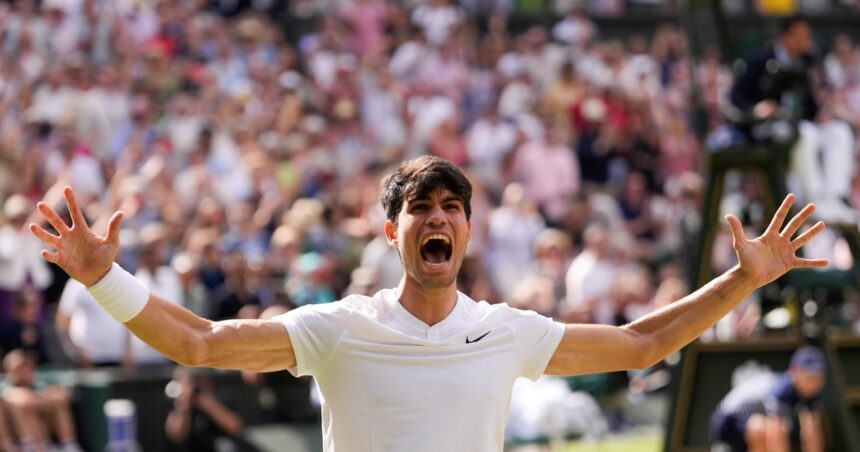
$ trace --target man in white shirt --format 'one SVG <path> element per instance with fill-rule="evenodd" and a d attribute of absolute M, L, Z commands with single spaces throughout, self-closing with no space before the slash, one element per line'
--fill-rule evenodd
<path fill-rule="evenodd" d="M 86 290 L 82 284 L 75 280 L 68 280 L 60 298 L 56 319 L 57 328 L 61 338 L 67 347 L 67 351 L 77 365 L 86 368 L 106 366 L 118 366 L 126 363 L 128 356 L 128 332 L 123 330 Z"/>
<path fill-rule="evenodd" d="M 618 281 L 622 268 L 611 256 L 610 243 L 611 239 L 608 224 L 601 222 L 595 222 L 588 225 L 584 232 L 585 248 L 571 263 L 565 277 L 566 297 L 563 309 L 565 320 L 590 323 L 616 324 L 616 309 L 615 302 L 612 298 L 612 291 Z"/>
<path fill-rule="evenodd" d="M 45 290 L 51 283 L 53 277 L 47 264 L 39 257 L 40 243 L 27 233 L 24 227 L 27 222 L 28 216 L 32 209 L 33 205 L 24 195 L 16 194 L 11 196 L 2 203 L 2 211 L 0 211 L 0 319 L 5 320 L 12 318 L 14 301 L 20 292 L 29 286 L 39 291 L 41 300 L 41 291 Z"/>
<path fill-rule="evenodd" d="M 471 185 L 461 171 L 443 159 L 427 156 L 405 162 L 383 182 L 381 199 L 387 218 L 384 229 L 387 241 L 400 255 L 405 273 L 397 288 L 381 291 L 372 297 L 350 296 L 339 302 L 302 307 L 270 320 L 232 320 L 212 322 L 151 294 L 139 281 L 113 263 L 118 247 L 122 211 L 111 216 L 105 237 L 89 230 L 70 187 L 64 191 L 73 222 L 71 227 L 43 202 L 37 208 L 58 231 L 57 236 L 33 224 L 29 229 L 55 251 L 43 250 L 42 257 L 57 264 L 85 286 L 115 319 L 166 356 L 184 365 L 240 369 L 261 372 L 288 369 L 298 375 L 314 375 L 321 391 L 324 442 L 326 451 L 502 451 L 505 420 L 513 382 L 520 376 L 536 379 L 542 374 L 567 375 L 648 367 L 696 338 L 754 290 L 793 268 L 827 266 L 825 259 L 802 259 L 794 252 L 825 227 L 820 222 L 796 238 L 791 239 L 815 208 L 810 204 L 782 228 L 795 196 L 787 196 L 764 235 L 748 241 L 736 216 L 728 216 L 740 264 L 687 297 L 625 326 L 561 324 L 535 313 L 474 301 L 457 291 L 456 279 L 471 235 Z"/>

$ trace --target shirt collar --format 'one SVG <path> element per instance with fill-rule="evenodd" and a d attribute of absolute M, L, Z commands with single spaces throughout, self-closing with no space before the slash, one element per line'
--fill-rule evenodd
<path fill-rule="evenodd" d="M 785 64 L 792 63 L 794 59 L 788 52 L 784 45 L 778 40 L 774 43 L 774 50 L 775 56 L 778 62 Z"/>
<path fill-rule="evenodd" d="M 395 289 L 385 289 L 376 294 L 383 301 L 387 315 L 399 326 L 403 333 L 422 339 L 443 339 L 450 335 L 461 323 L 461 318 L 464 314 L 464 295 L 458 291 L 456 304 L 451 312 L 441 321 L 431 326 L 416 317 L 411 313 L 400 303 Z"/>

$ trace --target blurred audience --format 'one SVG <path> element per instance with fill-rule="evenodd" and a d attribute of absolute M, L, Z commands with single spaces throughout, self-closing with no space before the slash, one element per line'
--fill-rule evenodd
<path fill-rule="evenodd" d="M 112 366 L 130 366 L 132 362 L 130 354 L 130 341 L 129 334 L 124 326 L 115 321 L 86 290 L 84 285 L 71 278 L 67 283 L 61 297 L 56 316 L 56 326 L 58 334 L 66 352 L 77 366 L 85 368 Z"/>
<path fill-rule="evenodd" d="M 617 324 L 615 301 L 610 297 L 620 272 L 620 263 L 613 257 L 612 242 L 613 238 L 605 223 L 595 222 L 587 227 L 584 234 L 584 248 L 571 263 L 565 276 L 566 286 L 565 304 L 562 310 L 564 317 L 567 321 L 585 323 L 599 323 L 613 325 Z"/>
<path fill-rule="evenodd" d="M 856 148 L 853 132 L 849 124 L 834 114 L 832 102 L 825 102 L 818 88 L 820 74 L 814 69 L 812 29 L 807 20 L 793 17 L 781 21 L 779 34 L 772 44 L 744 63 L 744 68 L 738 75 L 730 93 L 731 104 L 737 111 L 735 120 L 736 126 L 751 142 L 787 142 L 792 133 L 784 128 L 797 126 L 798 137 L 790 152 L 791 166 L 805 201 L 817 203 L 817 216 L 834 223 L 854 224 L 860 217 L 850 205 L 851 180 L 855 172 Z M 836 71 L 837 53 L 846 53 L 845 44 L 837 42 L 836 52 L 825 67 L 831 80 L 837 83 L 842 81 Z"/>
<path fill-rule="evenodd" d="M 380 178 L 403 159 L 425 154 L 441 155 L 462 166 L 474 184 L 472 238 L 459 280 L 461 290 L 478 299 L 511 303 L 570 321 L 622 324 L 684 295 L 704 184 L 696 135 L 700 112 L 709 130 L 721 126 L 732 77 L 724 56 L 711 48 L 700 61 L 692 62 L 683 33 L 673 24 L 660 25 L 649 38 L 631 35 L 628 42 L 604 38 L 591 16 L 649 6 L 615 1 L 551 2 L 560 19 L 549 27 L 522 25 L 511 15 L 536 2 L 424 0 L 406 2 L 367 0 L 274 2 L 270 9 L 253 2 L 74 2 L 17 0 L 0 4 L 0 215 L 0 321 L 4 339 L 58 365 L 55 355 L 38 351 L 43 329 L 55 325 L 66 352 L 78 367 L 147 365 L 165 362 L 106 315 L 77 281 L 57 280 L 63 295 L 51 293 L 52 269 L 40 257 L 36 239 L 23 228 L 38 199 L 56 205 L 58 188 L 72 184 L 97 232 L 115 209 L 125 210 L 118 261 L 145 282 L 153 293 L 213 320 L 255 317 L 264 311 L 334 301 L 347 293 L 370 293 L 396 285 L 402 274 L 399 257 L 381 234 L 384 218 L 377 200 Z M 860 54 L 851 38 L 838 38 L 824 64 L 830 87 L 821 90 L 823 109 L 860 128 Z M 185 398 L 170 428 L 181 443 L 191 401 Z M 755 193 L 742 181 L 726 183 L 733 198 L 755 201 Z M 730 243 L 718 240 L 717 269 L 733 265 Z M 748 204 L 746 224 L 753 228 L 761 215 L 756 203 Z M 860 204 L 858 176 L 847 201 Z M 696 83 L 703 104 L 694 106 L 689 92 Z M 12 309 L 21 293 L 27 295 L 21 310 Z M 276 21 L 286 16 L 292 25 L 283 29 Z"/>
<path fill-rule="evenodd" d="M 5 386 L 2 392 L 2 397 L 9 415 L 17 444 L 21 451 L 46 451 L 52 438 L 56 439 L 60 450 L 64 452 L 79 452 L 83 450 L 77 444 L 75 427 L 69 403 L 69 393 L 65 388 L 58 386 L 40 387 L 37 375 L 36 364 L 33 359 L 26 351 L 20 349 L 9 352 L 3 359 L 3 369 L 6 374 Z"/>
<path fill-rule="evenodd" d="M 176 446 L 176 450 L 210 452 L 225 450 L 244 452 L 250 452 L 258 450 L 241 437 L 245 425 L 240 416 L 219 400 L 215 393 L 214 382 L 199 370 L 177 367 L 174 373 L 174 378 L 168 385 L 166 391 L 173 400 L 173 407 L 166 418 L 165 431 L 169 440 Z"/>
<path fill-rule="evenodd" d="M 3 204 L 2 219 L 0 219 L 0 320 L 11 319 L 16 298 L 23 292 L 27 290 L 41 302 L 41 292 L 48 287 L 52 280 L 52 276 L 47 263 L 40 256 L 41 245 L 25 227 L 28 217 L 33 213 L 35 204 L 22 194 L 16 194 L 7 198 Z"/>
<path fill-rule="evenodd" d="M 8 421 L 7 409 L 4 402 L 0 399 L 0 452 L 18 452 L 19 449 L 10 429 L 11 422 Z"/>
<path fill-rule="evenodd" d="M 38 366 L 51 362 L 48 350 L 47 342 L 43 328 L 42 317 L 42 302 L 35 290 L 21 290 L 14 302 L 12 319 L 0 323 L 0 359 L 13 350 L 20 349 L 27 351 L 33 358 Z"/>

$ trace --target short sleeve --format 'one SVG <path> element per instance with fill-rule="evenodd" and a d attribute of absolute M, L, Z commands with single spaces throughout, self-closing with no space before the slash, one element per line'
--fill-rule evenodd
<path fill-rule="evenodd" d="M 517 341 L 521 349 L 522 363 L 518 376 L 526 377 L 534 381 L 538 379 L 544 372 L 550 360 L 557 348 L 564 333 L 564 325 L 535 312 L 513 309 L 515 314 L 509 323 L 512 327 Z"/>
<path fill-rule="evenodd" d="M 333 349 L 346 331 L 345 324 L 350 311 L 343 308 L 342 301 L 319 305 L 308 305 L 298 308 L 276 317 L 287 329 L 296 359 L 296 367 L 288 370 L 295 376 L 316 375 L 324 364 Z"/>

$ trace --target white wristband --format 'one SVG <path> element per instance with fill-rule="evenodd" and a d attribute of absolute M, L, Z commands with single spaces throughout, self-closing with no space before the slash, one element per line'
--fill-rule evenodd
<path fill-rule="evenodd" d="M 109 314 L 116 320 L 122 323 L 129 321 L 141 311 L 149 299 L 149 291 L 146 286 L 116 263 L 113 263 L 112 268 L 95 284 L 86 289 Z"/>

